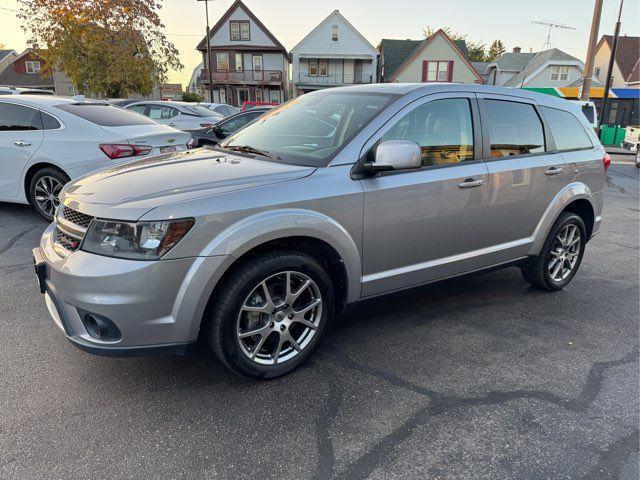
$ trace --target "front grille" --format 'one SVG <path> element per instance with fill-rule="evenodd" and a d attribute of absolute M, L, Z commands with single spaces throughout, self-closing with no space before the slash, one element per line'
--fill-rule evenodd
<path fill-rule="evenodd" d="M 64 205 L 62 213 L 62 217 L 66 220 L 83 228 L 84 229 L 88 229 L 89 225 L 93 219 L 93 217 L 74 210 Z"/>
<path fill-rule="evenodd" d="M 57 228 L 57 243 L 59 244 L 67 250 L 74 251 L 78 249 L 80 245 L 80 240 L 73 237 L 64 233 Z"/>

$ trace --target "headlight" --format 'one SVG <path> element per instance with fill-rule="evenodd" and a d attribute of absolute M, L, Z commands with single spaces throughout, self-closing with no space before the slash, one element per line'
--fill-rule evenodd
<path fill-rule="evenodd" d="M 183 238 L 195 223 L 194 219 L 187 219 L 171 220 L 151 222 L 127 222 L 95 219 L 88 228 L 80 250 L 101 255 L 134 260 L 156 260 L 163 256 Z"/>

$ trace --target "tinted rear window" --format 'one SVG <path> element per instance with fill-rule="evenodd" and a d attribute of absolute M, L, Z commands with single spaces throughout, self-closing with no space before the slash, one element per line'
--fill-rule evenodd
<path fill-rule="evenodd" d="M 529 104 L 506 101 L 492 100 L 485 100 L 485 112 L 491 147 L 491 157 L 496 158 L 518 155 L 522 155 L 545 152 L 545 143 L 543 125 L 534 107 Z"/>
<path fill-rule="evenodd" d="M 570 113 L 565 111 L 547 107 L 541 107 L 555 141 L 558 150 L 569 150 L 589 148 L 593 147 L 591 140 L 584 128 L 575 116 Z"/>
<path fill-rule="evenodd" d="M 142 125 L 151 125 L 157 123 L 150 119 L 135 113 L 116 107 L 110 105 L 86 103 L 84 104 L 65 104 L 57 105 L 56 108 L 77 116 L 95 124 L 102 126 L 119 126 Z"/>

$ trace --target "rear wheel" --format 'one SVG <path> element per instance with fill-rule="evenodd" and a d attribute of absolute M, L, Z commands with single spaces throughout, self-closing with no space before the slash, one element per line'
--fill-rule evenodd
<path fill-rule="evenodd" d="M 522 269 L 523 277 L 535 287 L 549 291 L 559 290 L 565 287 L 575 275 L 580 265 L 583 256 L 587 238 L 585 225 L 582 219 L 578 215 L 568 212 L 563 212 L 552 227 L 539 255 L 526 267 Z"/>
<path fill-rule="evenodd" d="M 58 196 L 64 185 L 69 181 L 69 177 L 61 171 L 55 168 L 49 167 L 38 170 L 32 177 L 29 186 L 29 202 L 42 217 L 49 221 L 52 220 L 59 202 Z"/>
<path fill-rule="evenodd" d="M 333 317 L 334 305 L 334 293 L 330 278 L 322 265 L 315 259 L 305 254 L 289 251 L 279 251 L 260 256 L 240 265 L 231 275 L 218 292 L 207 334 L 209 343 L 217 357 L 231 370 L 241 375 L 257 378 L 274 378 L 288 373 L 306 361 L 313 352 Z"/>

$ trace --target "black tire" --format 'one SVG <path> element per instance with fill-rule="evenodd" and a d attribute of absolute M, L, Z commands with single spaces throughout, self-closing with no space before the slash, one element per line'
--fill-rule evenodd
<path fill-rule="evenodd" d="M 583 219 L 575 214 L 568 212 L 563 212 L 558 218 L 552 227 L 539 255 L 534 258 L 528 265 L 522 269 L 522 273 L 526 281 L 536 288 L 548 291 L 555 291 L 563 289 L 567 285 L 568 285 L 578 270 L 583 256 L 587 239 L 586 228 Z M 575 225 L 580 233 L 580 244 L 576 262 L 567 277 L 559 281 L 552 278 L 549 265 L 552 260 L 551 252 L 557 239 L 556 238 L 559 233 L 569 225 Z"/>
<path fill-rule="evenodd" d="M 51 167 L 46 167 L 37 171 L 32 177 L 29 183 L 28 198 L 29 202 L 39 215 L 50 222 L 53 218 L 53 214 L 49 211 L 46 210 L 48 203 L 44 207 L 36 199 L 36 186 L 40 180 L 48 177 L 58 182 L 63 186 L 69 181 L 69 177 L 65 173 L 58 169 Z M 56 189 L 55 194 L 56 198 L 60 190 Z M 54 208 L 58 204 L 54 203 Z"/>
<path fill-rule="evenodd" d="M 235 373 L 242 376 L 263 379 L 279 377 L 290 372 L 305 362 L 314 351 L 333 318 L 335 307 L 335 296 L 333 284 L 323 265 L 311 256 L 298 252 L 286 250 L 280 250 L 250 258 L 232 271 L 229 276 L 215 293 L 215 299 L 205 334 L 210 346 L 215 354 L 225 366 Z M 299 272 L 314 281 L 321 295 L 322 307 L 315 333 L 305 347 L 291 358 L 276 365 L 261 365 L 250 359 L 242 348 L 236 331 L 238 319 L 245 301 L 264 280 L 286 271 Z M 272 314 L 263 318 L 274 318 Z M 270 319 L 265 322 L 274 325 Z M 275 339 L 280 338 L 275 331 Z"/>

